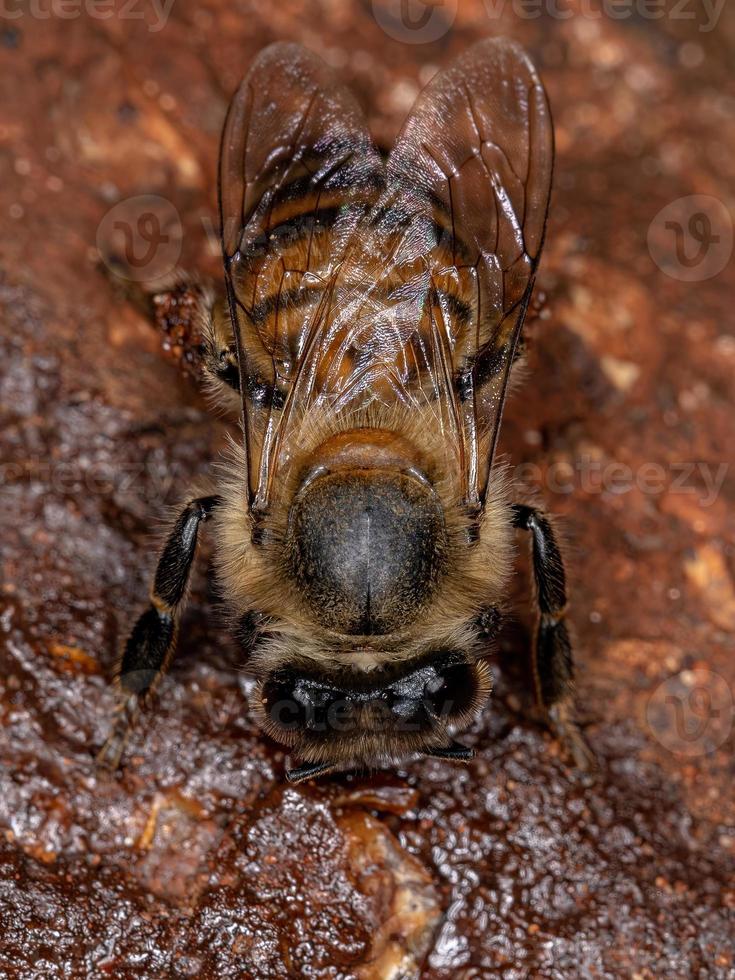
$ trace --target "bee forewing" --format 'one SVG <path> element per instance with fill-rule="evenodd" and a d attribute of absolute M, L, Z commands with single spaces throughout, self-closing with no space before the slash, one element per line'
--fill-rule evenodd
<path fill-rule="evenodd" d="M 219 178 L 220 213 L 226 278 L 241 371 L 249 383 L 241 385 L 251 498 L 262 496 L 267 482 L 268 434 L 278 428 L 278 417 L 299 361 L 308 345 L 308 331 L 361 216 L 384 184 L 384 166 L 372 142 L 357 101 L 319 58 L 296 44 L 274 44 L 259 54 L 231 102 L 222 137 Z"/>
<path fill-rule="evenodd" d="M 397 141 L 388 163 L 388 188 L 403 187 L 416 212 L 434 220 L 436 245 L 426 256 L 434 284 L 445 291 L 446 301 L 440 305 L 442 329 L 466 444 L 469 501 L 482 502 L 497 437 L 509 372 L 543 241 L 553 167 L 553 131 L 549 107 L 541 81 L 525 52 L 513 41 L 492 38 L 473 46 L 449 69 L 438 74 L 419 97 Z"/>
<path fill-rule="evenodd" d="M 295 45 L 275 45 L 259 56 L 233 101 L 223 135 L 220 192 L 226 273 L 239 347 L 251 493 L 257 505 L 267 506 L 269 487 L 295 420 L 315 407 L 335 413 L 352 413 L 374 401 L 424 412 L 444 435 L 452 471 L 460 472 L 461 494 L 476 508 L 483 504 L 510 370 L 543 239 L 553 160 L 552 124 L 544 91 L 530 60 L 515 43 L 500 39 L 481 42 L 432 80 L 416 102 L 384 169 L 353 98 L 319 59 Z"/>

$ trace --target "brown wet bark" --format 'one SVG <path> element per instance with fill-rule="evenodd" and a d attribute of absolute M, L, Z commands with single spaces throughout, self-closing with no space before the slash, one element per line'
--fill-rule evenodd
<path fill-rule="evenodd" d="M 661 270 L 647 247 L 649 226 L 662 207 L 686 195 L 707 194 L 733 206 L 735 15 L 726 8 L 710 32 L 701 10 L 693 19 L 593 16 L 522 18 L 507 3 L 504 16 L 490 20 L 486 3 L 462 1 L 451 30 L 434 43 L 412 45 L 394 41 L 378 26 L 369 3 L 196 4 L 178 0 L 160 31 L 152 4 L 139 19 L 23 15 L 0 24 L 1 505 L 0 716 L 0 977 L 283 977 L 724 978 L 733 976 L 733 649 L 735 633 L 733 435 L 733 262 L 704 282 L 686 282 Z M 160 195 L 181 221 L 181 267 L 217 274 L 214 176 L 219 135 L 228 97 L 257 49 L 274 39 L 298 39 L 330 59 L 356 87 L 380 142 L 389 144 L 421 83 L 476 37 L 509 33 L 530 47 L 548 86 L 557 127 L 557 167 L 548 240 L 539 278 L 547 304 L 531 326 L 528 379 L 507 410 L 502 449 L 526 490 L 558 516 L 570 544 L 571 605 L 586 733 L 601 762 L 596 780 L 574 774 L 532 711 L 528 673 L 529 617 L 518 588 L 519 624 L 504 635 L 491 705 L 467 738 L 478 754 L 467 767 L 427 759 L 390 771 L 286 788 L 283 752 L 257 731 L 246 706 L 250 685 L 223 627 L 203 560 L 174 666 L 130 743 L 125 769 L 119 777 L 96 778 L 92 759 L 107 730 L 114 699 L 107 683 L 119 644 L 144 599 L 155 558 L 151 534 L 193 481 L 206 473 L 224 443 L 224 430 L 134 304 L 124 300 L 98 264 L 97 231 L 111 207 L 135 195 Z M 654 255 L 675 253 L 664 228 L 654 226 Z"/>

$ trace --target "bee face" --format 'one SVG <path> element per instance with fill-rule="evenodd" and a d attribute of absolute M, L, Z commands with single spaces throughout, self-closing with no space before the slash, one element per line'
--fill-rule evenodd
<path fill-rule="evenodd" d="M 389 664 L 369 673 L 359 670 L 343 670 L 339 675 L 284 668 L 274 671 L 259 685 L 257 710 L 260 722 L 266 731 L 278 740 L 297 749 L 299 755 L 311 762 L 328 760 L 352 761 L 379 760 L 446 745 L 450 728 L 468 723 L 485 700 L 490 690 L 490 673 L 484 661 L 468 664 L 461 653 L 434 650 L 423 658 L 400 665 Z"/>

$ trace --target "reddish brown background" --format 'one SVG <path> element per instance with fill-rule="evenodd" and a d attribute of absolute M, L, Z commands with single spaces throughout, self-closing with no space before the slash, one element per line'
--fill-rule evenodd
<path fill-rule="evenodd" d="M 686 194 L 709 193 L 732 209 L 735 25 L 732 8 L 707 32 L 696 4 L 693 19 L 591 17 L 589 4 L 559 3 L 573 18 L 487 16 L 497 5 L 462 0 L 451 30 L 433 44 L 395 42 L 377 25 L 369 2 L 176 2 L 160 32 L 146 4 L 147 21 L 124 17 L 121 3 L 109 19 L 42 4 L 0 23 L 0 300 L 2 335 L 0 752 L 0 975 L 10 977 L 131 977 L 724 978 L 733 976 L 733 740 L 727 702 L 734 679 L 733 474 L 707 508 L 695 479 L 684 493 L 671 484 L 679 463 L 729 463 L 733 446 L 733 263 L 707 282 L 687 284 L 661 273 L 645 246 L 649 224 L 663 206 Z M 247 708 L 248 680 L 220 627 L 205 572 L 199 573 L 178 659 L 132 743 L 120 778 L 96 779 L 91 758 L 104 737 L 113 701 L 106 684 L 119 641 L 144 597 L 153 562 L 149 533 L 220 450 L 224 433 L 194 388 L 161 353 L 159 339 L 100 271 L 95 246 L 98 225 L 113 204 L 134 194 L 157 193 L 174 203 L 186 229 L 182 266 L 218 271 L 202 222 L 214 222 L 216 151 L 227 99 L 257 49 L 275 39 L 299 39 L 330 59 L 356 87 L 380 141 L 388 144 L 422 82 L 473 39 L 508 33 L 530 47 L 547 83 L 557 125 L 558 166 L 542 280 L 549 314 L 534 324 L 529 381 L 509 408 L 502 447 L 512 464 L 531 463 L 531 486 L 563 520 L 570 543 L 581 704 L 602 771 L 595 782 L 571 772 L 530 708 L 527 686 L 527 625 L 508 630 L 492 704 L 467 738 L 479 752 L 467 769 L 427 760 L 368 777 L 338 777 L 295 789 L 284 786 L 284 754 L 256 731 Z M 575 485 L 570 495 L 543 488 L 550 465 L 584 461 L 663 466 L 667 480 L 653 492 Z M 698 722 L 690 695 L 703 681 L 720 716 L 710 718 L 719 748 L 703 736 L 688 754 L 673 752 L 678 706 Z"/>

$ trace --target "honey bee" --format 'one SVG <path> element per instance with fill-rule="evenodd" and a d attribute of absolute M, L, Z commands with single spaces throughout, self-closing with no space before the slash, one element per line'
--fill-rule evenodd
<path fill-rule="evenodd" d="M 564 616 L 567 602 L 562 559 L 550 522 L 540 511 L 512 501 L 508 484 L 494 458 L 502 412 L 544 238 L 553 164 L 553 128 L 545 90 L 528 56 L 514 41 L 495 39 L 480 41 L 422 91 L 387 158 L 376 149 L 357 101 L 319 58 L 296 44 L 275 44 L 258 55 L 231 102 L 222 136 L 218 179 L 225 290 L 179 285 L 195 302 L 203 371 L 211 388 L 240 413 L 242 440 L 209 493 L 191 499 L 173 525 L 158 561 L 148 607 L 134 625 L 118 668 L 120 710 L 99 761 L 117 767 L 131 723 L 171 660 L 201 523 L 213 527 L 215 575 L 256 681 L 253 712 L 265 732 L 288 748 L 301 764 L 285 774 L 294 782 L 338 769 L 388 764 L 417 753 L 460 761 L 473 754 L 453 737 L 475 719 L 491 692 L 488 647 L 499 624 L 514 552 L 514 528 L 530 531 L 539 618 L 533 658 L 537 698 L 580 767 L 592 759 L 574 719 L 572 650 Z M 176 301 L 168 294 L 154 298 L 160 309 Z"/>

